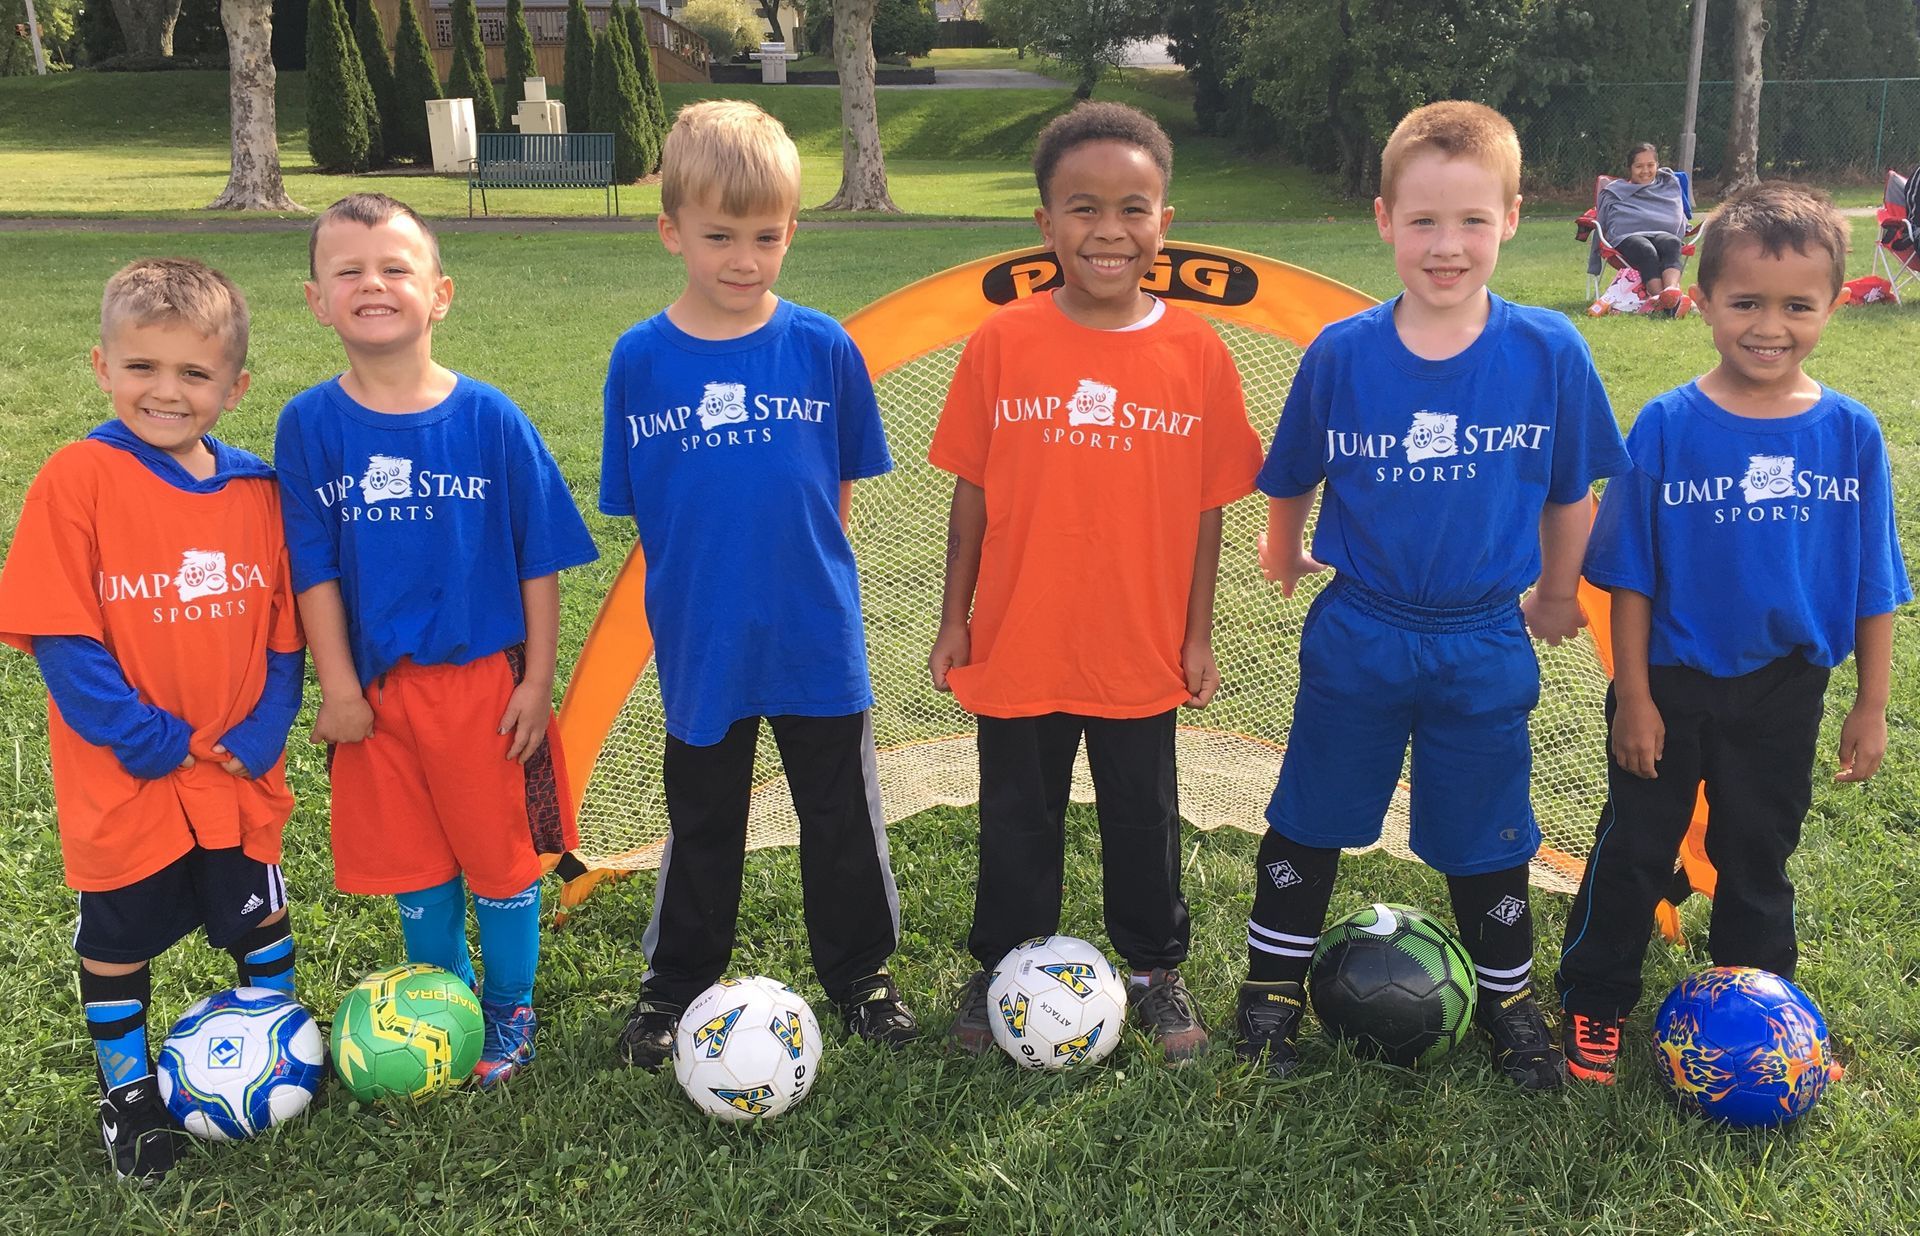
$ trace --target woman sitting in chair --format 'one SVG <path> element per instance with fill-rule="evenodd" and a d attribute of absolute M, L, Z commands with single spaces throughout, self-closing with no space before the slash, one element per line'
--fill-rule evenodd
<path fill-rule="evenodd" d="M 1627 178 L 1608 182 L 1600 191 L 1596 215 L 1601 233 L 1623 259 L 1642 276 L 1644 295 L 1663 308 L 1674 309 L 1681 299 L 1681 259 L 1688 218 L 1682 186 L 1674 171 L 1660 167 L 1657 149 L 1652 143 L 1640 143 L 1630 153 Z"/>

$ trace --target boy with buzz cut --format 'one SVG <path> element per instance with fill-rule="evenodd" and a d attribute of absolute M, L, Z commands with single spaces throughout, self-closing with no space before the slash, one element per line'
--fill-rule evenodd
<path fill-rule="evenodd" d="M 1539 698 L 1538 665 L 1527 635 L 1557 644 L 1585 623 L 1575 597 L 1594 481 L 1630 466 L 1588 348 L 1563 314 L 1512 304 L 1487 290 L 1501 247 L 1519 225 L 1520 146 L 1507 119 L 1479 104 L 1448 100 L 1403 117 L 1383 151 L 1375 220 L 1404 288 L 1393 300 L 1327 327 L 1310 346 L 1292 384 L 1258 486 L 1270 496 L 1268 528 L 1258 547 L 1262 570 L 1289 597 L 1302 576 L 1330 567 L 1337 573 L 1311 606 L 1301 634 L 1299 684 L 1285 760 L 1267 815 L 1248 930 L 1249 974 L 1236 1008 L 1237 1052 L 1282 1075 L 1296 1067 L 1305 973 L 1329 907 L 1341 849 L 1376 842 L 1411 740 L 1411 850 L 1446 878 L 1457 926 L 1476 967 L 1479 1017 L 1500 1073 L 1530 1091 L 1561 1087 L 1564 1067 L 1533 993 L 1528 867 L 1541 837 L 1529 802 L 1529 714 Z M 1301 538 L 1318 493 L 1322 504 L 1310 554 Z"/>
<path fill-rule="evenodd" d="M 239 289 L 197 261 L 160 259 L 131 262 L 107 282 L 92 367 L 115 417 L 49 459 L 29 488 L 0 581 L 0 640 L 35 656 L 49 693 L 48 728 L 57 815 L 67 883 L 79 891 L 80 999 L 96 1058 L 101 1132 L 114 1170 L 122 1178 L 157 1178 L 175 1162 L 178 1134 L 158 1096 L 147 1039 L 152 960 L 197 928 L 235 959 L 239 984 L 293 993 L 294 950 L 279 863 L 283 827 L 293 808 L 283 769 L 285 739 L 300 706 L 304 660 L 272 472 L 260 459 L 210 436 L 217 422 L 246 393 L 249 313 Z"/>
<path fill-rule="evenodd" d="M 617 1046 L 622 1062 L 654 1072 L 669 1056 L 679 1013 L 725 971 L 735 942 L 756 746 L 763 717 L 777 743 L 800 826 L 800 862 L 806 921 L 816 973 L 850 1034 L 891 1047 L 907 1044 L 919 1031 L 885 966 L 898 942 L 899 914 L 880 800 L 858 577 L 846 531 L 852 483 L 893 467 L 864 360 L 844 330 L 828 316 L 780 298 L 772 291 L 797 225 L 801 161 L 780 122 L 750 103 L 717 99 L 683 107 L 663 145 L 659 235 L 686 270 L 686 284 L 669 307 L 628 330 L 614 345 L 607 374 L 600 510 L 633 518 L 647 569 L 646 605 L 666 722 L 662 770 L 670 829 L 643 944 L 649 966 Z"/>
<path fill-rule="evenodd" d="M 1653 911 L 1667 885 L 1703 779 L 1710 808 L 1705 845 L 1717 872 L 1709 942 L 1715 966 L 1754 966 L 1791 978 L 1796 962 L 1794 888 L 1785 868 L 1811 803 L 1813 768 L 1830 670 L 1854 653 L 1859 690 L 1839 732 L 1836 782 L 1862 782 L 1874 776 L 1886 749 L 1893 610 L 1913 597 L 1896 530 L 1889 459 L 1878 424 L 1868 408 L 1810 378 L 1802 368 L 1842 296 L 1848 226 L 1824 195 L 1802 186 L 1770 182 L 1729 197 L 1704 229 L 1692 298 L 1709 326 L 1720 361 L 1711 372 L 1648 402 L 1627 437 L 1634 467 L 1605 490 L 1584 566 L 1588 581 L 1611 590 L 1614 674 L 1606 705 L 1610 736 L 1609 797 L 1569 920 L 1558 976 L 1570 1073 L 1599 1085 L 1614 1081 L 1623 1019 L 1637 1003 Z"/>
<path fill-rule="evenodd" d="M 978 883 L 968 949 L 979 964 L 965 985 L 948 1035 L 952 1047 L 977 1056 L 991 1044 L 987 975 L 1018 942 L 1058 930 L 1062 897 L 1065 816 L 1074 761 L 1084 735 L 1097 797 L 1107 935 L 1131 969 L 1131 1015 L 1177 1064 L 1205 1050 L 1208 1032 L 1181 977 L 1191 926 L 1179 879 L 1175 723 L 1177 706 L 1206 707 L 1220 683 L 1210 640 L 1224 506 L 1250 493 L 1260 454 L 1230 351 L 1203 319 L 1143 291 L 1171 223 L 1172 145 L 1153 119 L 1123 104 L 1085 103 L 1047 125 L 1036 142 L 1037 222 L 1060 267 L 1061 287 L 1002 307 L 972 335 L 959 362 L 928 455 L 933 465 L 954 475 L 942 620 L 929 660 L 933 684 L 976 715 L 980 778 Z"/>
<path fill-rule="evenodd" d="M 533 989 L 538 958 L 541 855 L 562 853 L 576 842 L 564 767 L 551 735 L 560 571 L 598 556 L 557 466 L 528 417 L 501 391 L 435 363 L 432 339 L 454 296 L 433 234 L 414 210 L 383 194 L 361 193 L 334 202 L 312 227 L 306 301 L 316 321 L 334 330 L 346 351 L 348 370 L 295 396 L 281 413 L 275 449 L 294 581 L 322 695 L 310 740 L 330 744 L 331 832 L 336 884 L 343 892 L 394 895 L 409 961 L 440 965 L 474 986 L 466 933 L 466 892 L 472 890 L 483 968 L 484 1045 L 475 1073 L 482 1087 L 499 1085 L 534 1058 Z"/>

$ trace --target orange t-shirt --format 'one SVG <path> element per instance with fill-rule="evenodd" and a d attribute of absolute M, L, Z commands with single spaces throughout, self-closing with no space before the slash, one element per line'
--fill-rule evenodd
<path fill-rule="evenodd" d="M 1134 718 L 1162 713 L 1188 699 L 1181 659 L 1201 514 L 1249 495 L 1263 454 L 1246 414 L 1240 380 L 1229 350 L 1203 319 L 1168 303 L 1160 320 L 1137 331 L 1106 331 L 1080 326 L 1043 294 L 1002 308 L 978 328 L 963 352 L 929 451 L 930 463 L 985 490 L 987 523 L 971 619 L 970 663 L 948 674 L 957 701 L 974 714 L 1016 718 L 1058 711 L 1111 718 Z"/>
<path fill-rule="evenodd" d="M 293 808 L 281 761 L 256 781 L 228 774 L 210 748 L 254 709 L 265 687 L 267 651 L 292 652 L 303 647 L 291 586 L 275 482 L 269 477 L 237 477 L 214 493 L 187 493 L 154 474 L 134 454 L 90 439 L 57 451 L 30 486 L 0 580 L 0 641 L 31 652 L 33 636 L 85 636 L 101 641 L 144 701 L 192 725 L 193 767 L 150 782 L 128 775 L 110 749 L 88 743 L 67 725 L 50 698 L 48 723 L 56 801 L 67 882 L 83 892 L 118 889 L 159 871 L 194 847 L 240 847 L 260 862 L 279 862 L 282 829 Z"/>

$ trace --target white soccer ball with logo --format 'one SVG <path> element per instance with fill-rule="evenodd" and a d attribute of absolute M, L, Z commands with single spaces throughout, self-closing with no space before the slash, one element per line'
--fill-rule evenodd
<path fill-rule="evenodd" d="M 1016 1062 L 1029 1069 L 1063 1069 L 1098 1062 L 1113 1051 L 1122 1033 L 1128 1004 L 1126 982 L 1111 961 L 1094 946 L 1077 938 L 1057 935 L 1029 940 L 1011 950 L 992 973 L 988 984 L 989 1020 L 995 1041 Z"/>
<path fill-rule="evenodd" d="M 298 1115 L 307 1108 L 325 1078 L 327 1062 L 324 1040 L 313 1018 L 299 1003 L 274 989 L 243 987 L 217 993 L 194 1004 L 176 1023 L 162 1045 L 157 1062 L 159 1096 L 171 1115 L 190 1135 L 209 1140 L 238 1140 Z"/>
<path fill-rule="evenodd" d="M 816 1017 L 806 1001 L 784 983 L 762 976 L 720 980 L 695 999 L 682 1016 L 674 1038 L 675 1078 L 695 1105 L 708 1114 L 724 1120 L 744 1121 L 777 1117 L 804 1098 L 814 1084 L 821 1055 L 821 1039 Z"/>

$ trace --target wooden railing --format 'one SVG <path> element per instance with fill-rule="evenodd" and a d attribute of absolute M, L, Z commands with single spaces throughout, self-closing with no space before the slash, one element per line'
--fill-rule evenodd
<path fill-rule="evenodd" d="M 659 55 L 671 57 L 688 71 L 670 76 L 674 81 L 693 76 L 705 81 L 710 63 L 710 50 L 702 35 L 651 8 L 641 8 L 649 41 Z M 529 8 L 524 13 L 535 47 L 565 44 L 567 12 L 564 8 Z M 477 12 L 483 46 L 493 48 L 505 46 L 504 0 L 496 7 L 481 2 Z M 451 10 L 436 4 L 432 10 L 432 45 L 437 49 L 452 48 Z M 610 8 L 589 5 L 589 18 L 596 33 L 604 32 Z"/>

